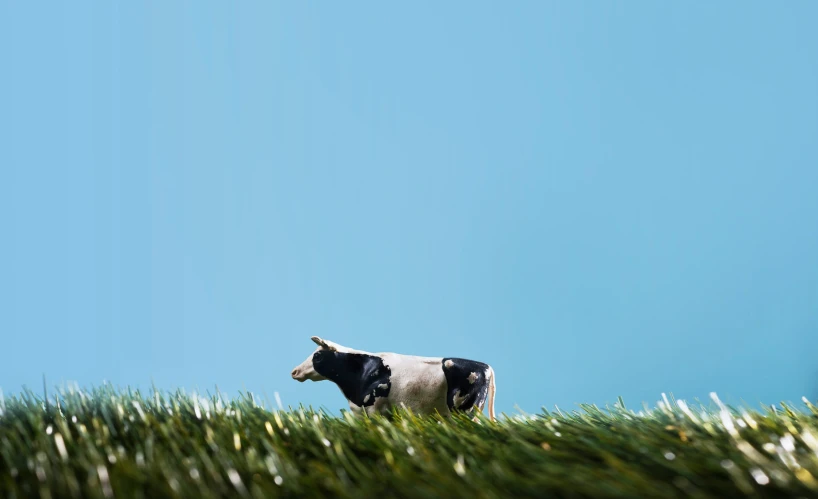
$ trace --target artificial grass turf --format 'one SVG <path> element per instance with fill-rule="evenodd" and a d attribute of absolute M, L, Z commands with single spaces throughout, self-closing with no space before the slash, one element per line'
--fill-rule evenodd
<path fill-rule="evenodd" d="M 396 411 L 391 418 L 344 415 L 338 417 L 313 409 L 266 410 L 249 393 L 228 401 L 220 395 L 202 396 L 154 392 L 147 394 L 104 387 L 89 391 L 67 390 L 47 399 L 28 392 L 0 401 L 0 496 L 5 497 L 423 497 L 818 497 L 818 409 L 807 402 L 804 411 L 784 405 L 761 412 L 727 408 L 717 401 L 706 408 L 668 400 L 655 409 L 627 410 L 620 404 L 604 410 L 589 405 L 571 413 L 553 412 L 499 418 L 497 423 L 460 416 L 444 419 Z"/>

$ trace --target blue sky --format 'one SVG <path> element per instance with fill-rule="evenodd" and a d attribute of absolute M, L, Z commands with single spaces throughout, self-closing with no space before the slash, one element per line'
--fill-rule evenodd
<path fill-rule="evenodd" d="M 612 402 L 621 394 L 630 405 L 656 401 L 664 391 L 689 400 L 716 391 L 729 401 L 772 402 L 818 396 L 818 43 L 817 3 L 485 2 L 399 5 L 377 2 L 349 5 L 294 2 L 79 2 L 52 4 L 0 1 L 0 332 L 0 384 L 6 393 L 69 381 L 150 387 L 253 392 L 335 409 L 345 406 L 339 390 L 327 383 L 297 384 L 288 374 L 313 349 L 312 334 L 364 350 L 472 358 L 492 363 L 498 375 L 498 411 Z"/>

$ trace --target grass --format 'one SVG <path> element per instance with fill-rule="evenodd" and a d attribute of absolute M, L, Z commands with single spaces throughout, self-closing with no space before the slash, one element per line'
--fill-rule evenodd
<path fill-rule="evenodd" d="M 106 386 L 89 391 L 65 390 L 47 400 L 28 391 L 0 402 L 0 497 L 320 497 L 630 497 L 818 497 L 818 409 L 807 402 L 801 411 L 785 405 L 760 412 L 727 408 L 717 401 L 708 409 L 671 401 L 635 413 L 620 404 L 605 410 L 586 405 L 577 411 L 506 417 L 495 423 L 456 416 L 448 420 L 396 412 L 392 418 L 339 416 L 304 408 L 286 411 L 265 409 L 250 393 L 229 401 L 217 394 L 206 397 L 176 393 L 121 391 Z"/>

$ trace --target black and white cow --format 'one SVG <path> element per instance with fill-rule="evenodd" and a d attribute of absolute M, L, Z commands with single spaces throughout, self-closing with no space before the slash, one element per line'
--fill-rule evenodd
<path fill-rule="evenodd" d="M 469 412 L 478 407 L 482 411 L 487 401 L 489 417 L 494 420 L 495 377 L 493 369 L 485 363 L 456 358 L 435 358 L 404 355 L 392 353 L 370 353 L 353 349 L 316 337 L 311 338 L 319 347 L 302 363 L 291 372 L 292 378 L 300 382 L 330 380 L 339 386 L 348 401 L 352 411 L 358 413 L 364 411 L 369 414 L 390 412 L 393 407 L 406 407 L 419 414 L 432 414 L 436 411 L 444 416 L 457 411 Z"/>

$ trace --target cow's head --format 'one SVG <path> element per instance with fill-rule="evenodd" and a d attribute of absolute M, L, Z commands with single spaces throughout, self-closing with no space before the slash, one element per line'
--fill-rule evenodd
<path fill-rule="evenodd" d="M 318 348 L 303 362 L 291 371 L 292 378 L 302 383 L 307 380 L 316 381 L 326 380 L 327 378 L 318 373 L 314 365 L 321 357 L 343 349 L 341 346 L 334 343 L 315 336 L 310 339 L 317 344 Z"/>

